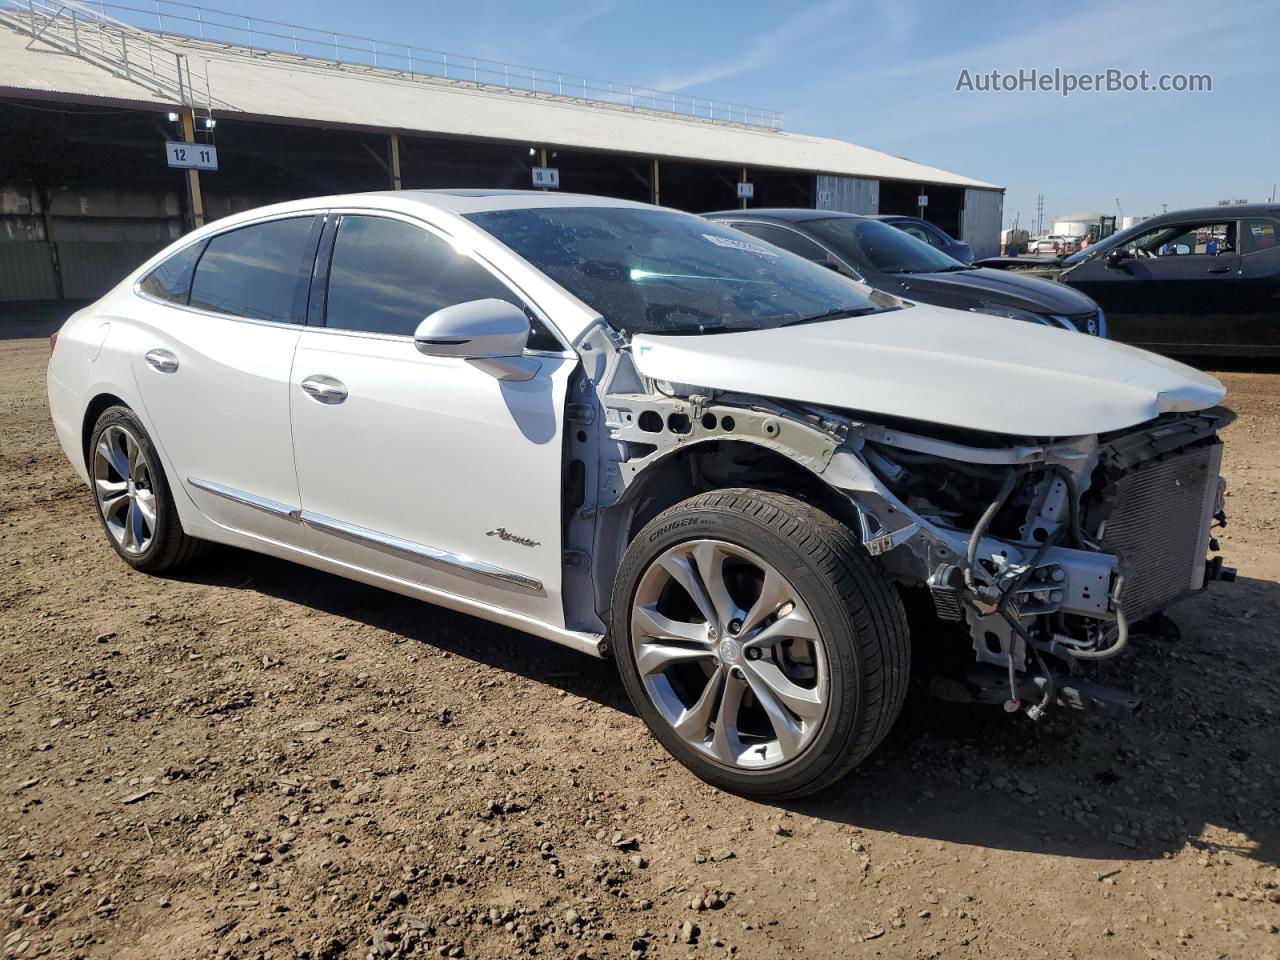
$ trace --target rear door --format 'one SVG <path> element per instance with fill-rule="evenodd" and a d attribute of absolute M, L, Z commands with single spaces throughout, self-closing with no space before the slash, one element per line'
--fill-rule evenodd
<path fill-rule="evenodd" d="M 312 549 L 339 562 L 433 590 L 495 605 L 560 627 L 565 622 L 560 598 L 563 421 L 568 379 L 578 359 L 535 315 L 527 354 L 539 360 L 539 372 L 529 381 L 502 381 L 462 359 L 423 356 L 411 336 L 423 317 L 445 306 L 496 297 L 529 308 L 524 296 L 472 255 L 455 249 L 446 235 L 415 219 L 361 211 L 341 214 L 322 242 L 317 286 L 324 296 L 312 296 L 314 325 L 300 335 L 289 392 L 302 512 Z"/>
<path fill-rule="evenodd" d="M 1241 248 L 1238 308 L 1239 317 L 1233 328 L 1232 346 L 1248 348 L 1248 353 L 1272 356 L 1280 355 L 1280 222 L 1269 218 L 1251 218 L 1241 222 Z"/>
<path fill-rule="evenodd" d="M 298 539 L 297 524 L 289 519 L 299 506 L 289 419 L 289 376 L 305 310 L 310 272 L 320 231 L 320 217 L 310 213 L 270 219 L 230 229 L 173 257 L 142 281 L 139 291 L 147 306 L 138 312 L 139 327 L 131 360 L 142 400 L 160 448 L 170 464 L 170 483 L 183 488 L 208 519 L 224 527 L 286 542 Z"/>

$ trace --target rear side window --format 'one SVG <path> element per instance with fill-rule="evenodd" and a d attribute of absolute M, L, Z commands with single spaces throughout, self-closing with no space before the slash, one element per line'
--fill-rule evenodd
<path fill-rule="evenodd" d="M 809 260 L 821 263 L 827 261 L 827 254 L 819 245 L 791 230 L 777 226 L 755 222 L 733 222 L 732 226 L 741 231 L 783 249 L 801 256 Z"/>
<path fill-rule="evenodd" d="M 906 223 L 904 224 L 894 224 L 902 231 L 915 238 L 936 247 L 941 245 L 939 239 L 928 231 L 915 224 Z"/>
<path fill-rule="evenodd" d="M 194 270 L 204 246 L 204 242 L 197 242 L 186 246 L 169 257 L 147 275 L 140 284 L 140 289 L 149 296 L 171 303 L 184 305 L 188 303 Z"/>
<path fill-rule="evenodd" d="M 314 252 L 313 217 L 309 215 L 263 223 L 232 230 L 211 238 L 195 269 L 190 298 L 190 306 L 239 317 L 280 322 L 300 322 L 305 308 L 306 285 Z"/>
<path fill-rule="evenodd" d="M 1243 221 L 1242 240 L 1242 253 L 1249 254 L 1263 250 L 1273 250 L 1280 247 L 1280 226 L 1275 221 L 1262 219 L 1251 219 Z"/>
<path fill-rule="evenodd" d="M 325 324 L 330 328 L 409 336 L 426 316 L 442 308 L 479 299 L 501 299 L 527 310 L 522 300 L 483 266 L 455 250 L 448 242 L 422 228 L 403 221 L 374 216 L 343 215 L 335 238 L 328 280 Z M 533 317 L 529 348 L 560 350 L 562 345 Z"/>

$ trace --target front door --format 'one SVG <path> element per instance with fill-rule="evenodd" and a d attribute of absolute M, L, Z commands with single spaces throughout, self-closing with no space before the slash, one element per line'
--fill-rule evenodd
<path fill-rule="evenodd" d="M 1166 353 L 1214 352 L 1230 341 L 1231 305 L 1238 284 L 1240 259 L 1236 239 L 1236 223 L 1232 222 L 1192 222 L 1161 226 L 1141 235 L 1122 248 L 1125 258 L 1110 264 L 1105 253 L 1092 258 L 1065 275 L 1063 281 L 1093 298 L 1104 309 L 1111 338 Z"/>
<path fill-rule="evenodd" d="M 208 520 L 230 529 L 285 542 L 295 541 L 299 531 L 290 514 L 298 510 L 298 488 L 294 469 L 289 418 L 289 376 L 305 310 L 308 283 L 319 233 L 319 218 L 309 215 L 275 219 L 232 229 L 174 255 L 171 267 L 194 271 L 177 293 L 143 283 L 145 309 L 139 310 L 132 362 L 142 401 L 157 443 L 168 462 L 171 485 L 185 490 Z M 177 262 L 188 251 L 192 263 Z"/>
<path fill-rule="evenodd" d="M 331 559 L 434 591 L 491 603 L 552 625 L 564 625 L 561 598 L 561 511 L 563 418 L 568 379 L 577 361 L 544 326 L 536 325 L 529 352 L 540 361 L 540 371 L 528 382 L 501 381 L 461 359 L 429 357 L 417 352 L 411 334 L 425 315 L 452 304 L 493 297 L 520 303 L 519 297 L 485 267 L 418 222 L 386 215 L 346 214 L 336 221 L 321 312 L 324 326 L 304 330 L 295 355 L 290 393 L 295 455 L 303 516 L 314 550 Z"/>

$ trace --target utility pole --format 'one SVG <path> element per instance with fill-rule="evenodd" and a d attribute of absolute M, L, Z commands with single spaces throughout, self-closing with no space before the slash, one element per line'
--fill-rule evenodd
<path fill-rule="evenodd" d="M 191 168 L 186 171 L 188 206 L 191 216 L 193 229 L 204 226 L 205 216 L 199 173 L 195 168 Z M 194 117 L 194 108 L 182 108 L 180 118 L 184 143 L 196 144 Z"/>
<path fill-rule="evenodd" d="M 1037 194 L 1036 203 L 1037 214 L 1036 219 L 1036 235 L 1043 233 L 1043 224 L 1044 194 Z"/>

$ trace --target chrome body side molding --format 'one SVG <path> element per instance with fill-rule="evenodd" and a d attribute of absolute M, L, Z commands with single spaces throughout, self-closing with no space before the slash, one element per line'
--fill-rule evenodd
<path fill-rule="evenodd" d="M 301 521 L 307 525 L 345 538 L 361 544 L 396 553 L 415 559 L 423 559 L 484 576 L 537 592 L 543 589 L 542 581 L 487 562 L 465 558 L 440 549 L 421 544 L 306 511 L 301 511 Z"/>
<path fill-rule="evenodd" d="M 543 587 L 541 580 L 486 562 L 465 558 L 437 548 L 417 543 L 297 508 L 217 483 L 188 476 L 188 483 L 197 488 L 239 504 L 251 507 L 281 518 L 301 522 L 310 527 L 368 546 L 420 560 L 426 560 L 459 569 L 533 591 L 541 591 Z"/>
<path fill-rule="evenodd" d="M 248 506 L 285 519 L 298 520 L 301 513 L 300 509 L 217 483 L 189 476 L 186 481 L 193 487 L 242 505 Z"/>

